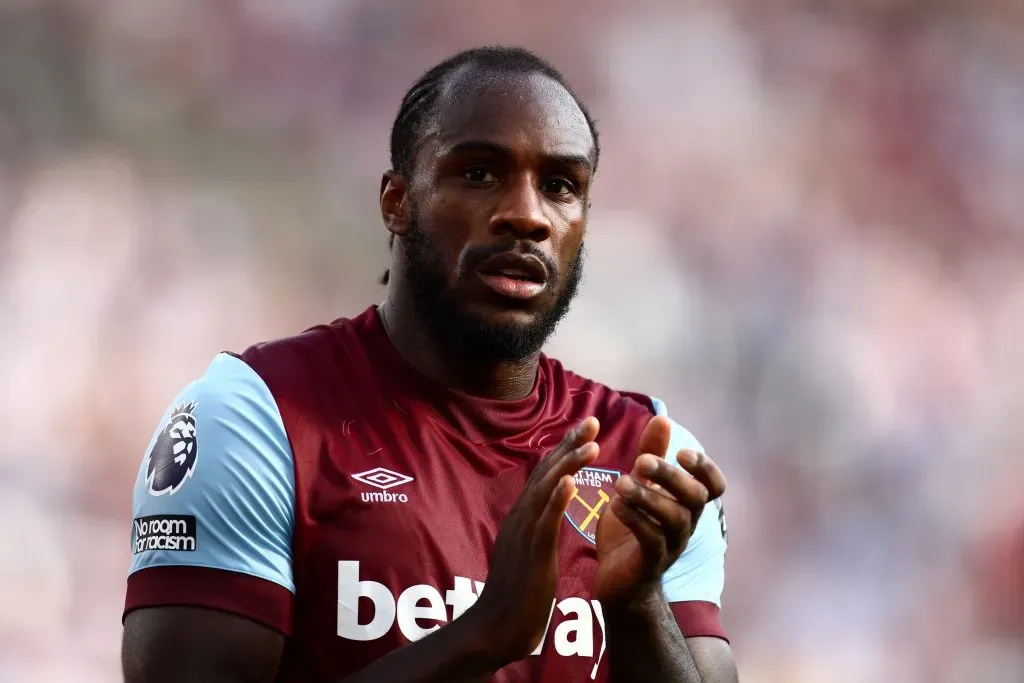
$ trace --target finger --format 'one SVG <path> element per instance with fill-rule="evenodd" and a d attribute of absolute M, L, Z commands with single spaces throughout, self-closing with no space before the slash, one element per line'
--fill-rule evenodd
<path fill-rule="evenodd" d="M 620 477 L 616 482 L 616 491 L 630 507 L 646 514 L 662 527 L 663 534 L 668 538 L 681 536 L 688 539 L 695 521 L 695 516 L 688 507 L 677 499 L 648 487 L 627 474 Z"/>
<path fill-rule="evenodd" d="M 576 427 L 568 432 L 560 443 L 554 450 L 552 454 L 562 453 L 566 453 L 588 442 L 595 440 L 600 430 L 600 423 L 596 417 L 590 416 L 581 421 Z"/>
<path fill-rule="evenodd" d="M 666 416 L 656 416 L 650 420 L 641 435 L 636 453 L 650 453 L 660 457 L 666 456 L 671 440 L 671 422 Z"/>
<path fill-rule="evenodd" d="M 710 492 L 703 483 L 683 470 L 649 454 L 643 454 L 637 460 L 634 467 L 634 476 L 641 481 L 647 483 L 649 488 L 674 499 L 690 510 L 701 511 L 710 499 Z"/>
<path fill-rule="evenodd" d="M 562 517 L 577 489 L 571 476 L 567 475 L 558 480 L 546 503 L 535 528 L 533 536 L 534 549 L 537 554 L 549 554 L 557 550 L 557 543 L 562 522 Z"/>
<path fill-rule="evenodd" d="M 580 446 L 557 460 L 546 474 L 534 485 L 542 492 L 552 490 L 558 483 L 561 478 L 567 475 L 574 475 L 581 469 L 594 462 L 598 457 L 600 449 L 597 443 L 590 441 Z"/>
<path fill-rule="evenodd" d="M 633 533 L 647 558 L 658 560 L 668 555 L 668 549 L 665 542 L 665 536 L 653 520 L 630 506 L 621 497 L 615 497 L 610 505 L 611 510 Z"/>
<path fill-rule="evenodd" d="M 727 488 L 727 484 L 724 474 L 712 460 L 702 452 L 684 449 L 679 451 L 676 457 L 679 464 L 705 486 L 709 495 L 709 500 L 714 500 L 723 495 Z"/>
<path fill-rule="evenodd" d="M 569 454 L 574 450 L 596 439 L 600 428 L 599 421 L 594 417 L 588 417 L 567 432 L 560 443 L 546 456 L 540 461 L 531 474 L 531 481 L 544 477 L 557 463 L 559 459 Z"/>
<path fill-rule="evenodd" d="M 573 474 L 596 460 L 600 450 L 597 443 L 589 441 L 561 456 L 551 456 L 552 463 L 545 470 L 539 478 L 532 475 L 521 495 L 522 504 L 527 508 L 531 517 L 536 517 L 540 515 L 544 506 L 562 477 Z"/>

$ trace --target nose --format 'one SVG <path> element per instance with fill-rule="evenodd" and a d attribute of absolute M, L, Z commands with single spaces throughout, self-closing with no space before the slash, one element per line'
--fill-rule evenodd
<path fill-rule="evenodd" d="M 531 178 L 524 177 L 506 185 L 506 189 L 496 210 L 492 216 L 490 226 L 493 233 L 498 235 L 511 234 L 518 239 L 528 239 L 539 242 L 546 240 L 550 237 L 552 226 L 545 210 L 544 199 Z"/>

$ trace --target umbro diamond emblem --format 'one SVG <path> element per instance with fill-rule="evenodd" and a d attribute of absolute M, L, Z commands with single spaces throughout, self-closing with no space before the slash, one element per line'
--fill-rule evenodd
<path fill-rule="evenodd" d="M 389 489 L 409 483 L 413 481 L 412 477 L 381 467 L 369 470 L 352 475 L 352 478 L 361 483 L 380 489 L 380 491 L 365 491 L 360 495 L 363 501 L 369 503 L 377 503 L 381 502 L 390 503 L 399 502 L 404 503 L 408 502 L 408 496 L 403 493 L 392 494 L 387 490 Z"/>

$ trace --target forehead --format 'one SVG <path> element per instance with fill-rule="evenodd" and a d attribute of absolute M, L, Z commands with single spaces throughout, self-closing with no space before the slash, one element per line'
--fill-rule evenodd
<path fill-rule="evenodd" d="M 450 78 L 439 98 L 435 118 L 425 141 L 434 140 L 440 153 L 461 142 L 472 141 L 497 143 L 522 155 L 579 156 L 594 160 L 594 141 L 587 121 L 571 94 L 558 82 L 540 73 L 484 73 L 468 67 Z"/>

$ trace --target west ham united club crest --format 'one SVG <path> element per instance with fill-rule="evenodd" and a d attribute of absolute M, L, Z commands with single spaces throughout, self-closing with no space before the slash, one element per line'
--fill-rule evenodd
<path fill-rule="evenodd" d="M 598 520 L 609 504 L 614 494 L 614 485 L 621 474 L 617 471 L 595 468 L 583 468 L 574 477 L 574 482 L 578 490 L 568 505 L 565 516 L 572 526 L 589 541 L 596 544 L 596 530 Z"/>
<path fill-rule="evenodd" d="M 174 407 L 165 427 L 158 436 L 149 455 L 146 480 L 150 494 L 157 496 L 165 494 L 173 495 L 193 473 L 197 462 L 198 448 L 194 412 L 196 405 L 194 401 Z"/>

